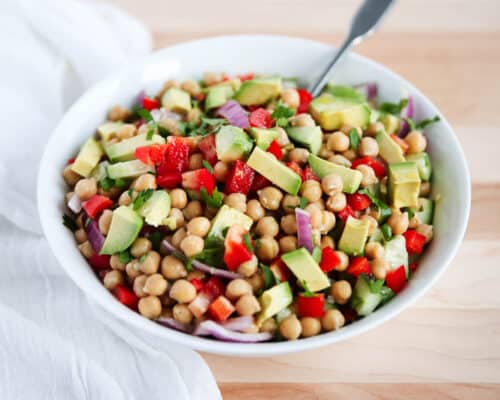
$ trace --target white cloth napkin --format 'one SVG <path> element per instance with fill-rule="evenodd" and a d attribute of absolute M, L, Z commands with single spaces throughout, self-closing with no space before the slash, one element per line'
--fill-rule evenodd
<path fill-rule="evenodd" d="M 0 12 L 0 247 L 2 278 L 0 282 L 0 399 L 114 399 L 221 399 L 220 394 L 211 372 L 198 354 L 176 344 L 168 344 L 115 320 L 84 296 L 58 265 L 41 233 L 35 198 L 37 167 L 45 143 L 64 111 L 85 88 L 113 71 L 148 53 L 151 48 L 151 37 L 140 23 L 114 7 L 70 0 L 1 0 Z"/>

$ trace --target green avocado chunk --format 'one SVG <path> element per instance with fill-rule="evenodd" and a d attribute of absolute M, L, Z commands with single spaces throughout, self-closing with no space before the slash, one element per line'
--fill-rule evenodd
<path fill-rule="evenodd" d="M 106 166 L 107 176 L 112 179 L 127 178 L 133 178 L 149 172 L 154 172 L 154 168 L 151 166 L 145 164 L 138 160 L 130 160 L 132 161 L 119 162 Z"/>
<path fill-rule="evenodd" d="M 279 132 L 275 129 L 251 128 L 250 129 L 250 134 L 255 141 L 257 146 L 263 150 L 267 150 L 272 141 L 276 139 L 279 135 Z"/>
<path fill-rule="evenodd" d="M 405 159 L 402 148 L 391 138 L 387 132 L 383 131 L 379 131 L 376 136 L 376 140 L 379 148 L 380 157 L 388 163 L 397 163 L 404 162 Z"/>
<path fill-rule="evenodd" d="M 103 124 L 102 124 L 98 127 L 97 131 L 103 143 L 107 143 L 111 136 L 117 132 L 119 128 L 123 125 L 123 122 L 119 121 L 117 122 L 107 122 Z"/>
<path fill-rule="evenodd" d="M 218 211 L 214 219 L 212 220 L 211 227 L 207 235 L 207 239 L 211 238 L 223 239 L 223 230 L 228 227 L 235 225 L 239 225 L 249 231 L 254 221 L 250 217 L 244 214 L 237 210 L 226 205 L 223 205 Z"/>
<path fill-rule="evenodd" d="M 323 134 L 321 128 L 317 126 L 312 127 L 306 126 L 302 127 L 290 127 L 286 130 L 289 137 L 294 141 L 303 145 L 309 149 L 312 154 L 317 155 L 321 147 L 323 138 Z"/>
<path fill-rule="evenodd" d="M 326 274 L 321 269 L 310 253 L 304 248 L 299 248 L 299 249 L 286 253 L 281 256 L 282 260 L 295 275 L 300 282 L 305 281 L 309 289 L 314 292 L 320 291 L 330 286 L 330 283 Z"/>
<path fill-rule="evenodd" d="M 88 177 L 92 172 L 99 162 L 104 153 L 100 144 L 93 138 L 89 138 L 84 144 L 81 148 L 74 162 L 71 166 L 71 169 L 78 174 L 84 177 Z"/>
<path fill-rule="evenodd" d="M 346 222 L 340 239 L 338 245 L 339 249 L 347 254 L 355 256 L 363 254 L 366 241 L 368 237 L 369 223 L 367 220 L 361 220 L 349 216 Z"/>
<path fill-rule="evenodd" d="M 143 225 L 143 221 L 139 214 L 129 207 L 125 206 L 121 206 L 113 211 L 110 228 L 102 248 L 99 254 L 106 254 L 111 255 L 125 250 L 136 240 Z"/>
<path fill-rule="evenodd" d="M 171 200 L 169 194 L 164 190 L 158 190 L 153 192 L 152 196 L 146 201 L 138 211 L 141 216 L 144 217 L 147 224 L 157 227 L 163 223 L 164 219 L 168 217 L 171 207 Z"/>
<path fill-rule="evenodd" d="M 234 99 L 243 105 L 259 105 L 264 104 L 273 99 L 279 96 L 282 86 L 282 79 L 279 77 L 268 77 L 264 78 L 256 78 L 243 82 L 240 88 L 234 95 Z"/>
<path fill-rule="evenodd" d="M 216 143 L 216 150 L 218 159 L 222 161 L 229 162 L 244 158 L 250 153 L 253 145 L 251 140 L 245 132 L 245 131 L 240 128 L 231 125 L 227 125 L 220 128 L 215 137 Z"/>
<path fill-rule="evenodd" d="M 400 126 L 400 122 L 399 118 L 391 114 L 387 114 L 383 113 L 385 114 L 380 115 L 379 120 L 384 126 L 386 132 L 390 135 L 390 134 L 394 134 L 398 131 Z"/>
<path fill-rule="evenodd" d="M 226 103 L 231 96 L 232 96 L 233 92 L 232 86 L 228 82 L 228 84 L 216 86 L 209 88 L 207 94 L 205 102 L 205 110 L 207 111 L 221 106 Z"/>
<path fill-rule="evenodd" d="M 321 179 L 327 175 L 332 174 L 336 174 L 340 176 L 343 182 L 343 191 L 350 194 L 355 193 L 358 189 L 362 179 L 362 174 L 360 171 L 345 167 L 325 160 L 317 156 L 310 154 L 308 159 L 310 167 L 317 176 Z"/>
<path fill-rule="evenodd" d="M 263 292 L 259 300 L 262 310 L 257 317 L 256 324 L 260 327 L 264 321 L 272 317 L 290 305 L 293 300 L 293 295 L 289 283 L 285 281 Z"/>
<path fill-rule="evenodd" d="M 165 143 L 165 139 L 162 136 L 155 134 L 148 140 L 148 134 L 144 133 L 111 145 L 107 146 L 105 150 L 108 156 L 111 161 L 125 161 L 132 160 L 136 157 L 134 155 L 135 151 L 138 147 L 147 146 L 154 144 L 161 144 Z"/>
<path fill-rule="evenodd" d="M 412 161 L 417 163 L 419 174 L 422 181 L 429 181 L 432 173 L 432 168 L 429 156 L 426 152 L 420 152 L 422 153 L 409 154 L 406 158 L 407 161 Z"/>
<path fill-rule="evenodd" d="M 392 205 L 398 208 L 406 207 L 417 208 L 420 189 L 420 177 L 417 165 L 415 162 L 404 162 L 400 163 L 389 164 L 389 192 Z"/>
<path fill-rule="evenodd" d="M 191 99 L 190 95 L 185 91 L 174 87 L 170 87 L 162 96 L 161 103 L 164 108 L 169 111 L 182 113 L 186 113 L 191 110 Z"/>

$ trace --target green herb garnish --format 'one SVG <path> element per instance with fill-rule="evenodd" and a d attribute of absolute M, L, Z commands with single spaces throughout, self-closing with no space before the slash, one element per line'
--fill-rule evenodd
<path fill-rule="evenodd" d="M 309 289 L 305 280 L 302 280 L 301 283 L 303 288 L 303 292 L 301 294 L 302 296 L 307 297 L 314 297 L 317 295 Z"/>
<path fill-rule="evenodd" d="M 313 248 L 312 255 L 313 259 L 318 263 L 320 263 L 322 256 L 322 251 L 320 247 L 316 246 Z"/>
<path fill-rule="evenodd" d="M 154 133 L 154 127 L 150 127 L 150 128 L 147 133 L 146 140 L 152 140 Z"/>
<path fill-rule="evenodd" d="M 295 113 L 296 112 L 283 104 L 284 103 L 279 102 L 278 103 L 275 109 L 271 115 L 271 119 L 272 117 L 275 121 L 276 119 L 276 125 L 284 128 L 288 126 L 288 118 L 292 117 Z"/>
<path fill-rule="evenodd" d="M 419 121 L 416 125 L 416 129 L 423 129 L 428 126 L 432 124 L 440 121 L 440 117 L 436 115 L 433 118 L 425 119 L 421 121 Z"/>
<path fill-rule="evenodd" d="M 202 187 L 200 191 L 201 197 L 208 207 L 217 208 L 221 206 L 223 201 L 222 196 L 217 187 L 216 186 L 211 195 L 209 195 L 205 187 Z"/>
<path fill-rule="evenodd" d="M 78 226 L 73 218 L 66 214 L 63 214 L 63 225 L 73 232 L 75 232 L 77 229 L 78 231 Z"/>
<path fill-rule="evenodd" d="M 139 258 L 139 262 L 142 263 L 144 262 L 147 256 L 145 253 L 144 255 L 143 255 Z"/>
<path fill-rule="evenodd" d="M 388 287 L 386 286 L 382 286 L 382 287 L 379 292 L 379 293 L 382 297 L 381 304 L 380 302 L 379 307 L 384 304 L 391 300 L 395 295 L 393 291 Z"/>
<path fill-rule="evenodd" d="M 379 293 L 384 284 L 384 280 L 382 279 L 372 279 L 366 278 L 369 288 L 372 293 Z"/>
<path fill-rule="evenodd" d="M 349 136 L 350 143 L 351 149 L 356 150 L 357 150 L 358 147 L 360 143 L 360 138 L 358 132 L 355 128 L 352 128 L 349 132 L 348 136 Z"/>
<path fill-rule="evenodd" d="M 300 198 L 299 202 L 299 206 L 302 210 L 303 209 L 308 205 L 309 201 L 307 198 L 301 197 Z M 294 208 L 296 207 L 292 207 L 290 208 Z"/>
<path fill-rule="evenodd" d="M 407 99 L 403 99 L 398 103 L 393 103 L 385 102 L 380 105 L 379 110 L 381 112 L 395 115 L 399 116 L 399 115 L 403 109 L 407 106 L 409 100 L 406 98 Z"/>
<path fill-rule="evenodd" d="M 415 210 L 409 207 L 407 207 L 403 209 L 403 211 L 408 213 L 408 218 L 411 220 L 415 215 Z"/>
<path fill-rule="evenodd" d="M 153 189 L 147 189 L 138 193 L 137 197 L 134 199 L 133 204 L 133 209 L 136 210 L 140 209 L 149 198 L 153 195 L 154 191 Z"/>
<path fill-rule="evenodd" d="M 391 210 L 389 206 L 372 192 L 366 188 L 359 190 L 358 193 L 363 194 L 369 197 L 371 201 L 377 208 L 380 212 L 380 216 L 379 220 L 380 222 L 384 222 L 391 214 Z"/>
<path fill-rule="evenodd" d="M 254 247 L 252 243 L 252 239 L 249 233 L 245 233 L 243 236 L 243 240 L 246 247 L 250 252 L 252 252 L 254 251 Z"/>
<path fill-rule="evenodd" d="M 109 189 L 113 186 L 114 182 L 113 179 L 112 179 L 108 177 L 103 177 L 99 182 L 99 186 L 105 191 L 109 191 Z"/>
<path fill-rule="evenodd" d="M 259 264 L 263 274 L 265 290 L 271 287 L 280 283 L 276 276 L 271 269 L 266 265 L 261 263 Z"/>
<path fill-rule="evenodd" d="M 154 120 L 151 114 L 147 109 L 142 108 L 137 110 L 137 114 L 143 119 L 147 122 L 154 122 Z"/>
<path fill-rule="evenodd" d="M 386 223 L 385 223 L 380 228 L 385 241 L 389 241 L 392 237 L 392 230 L 390 226 Z"/>
<path fill-rule="evenodd" d="M 133 258 L 130 253 L 129 250 L 123 250 L 123 251 L 119 253 L 119 262 L 122 264 L 126 264 L 130 262 Z"/>
<path fill-rule="evenodd" d="M 193 269 L 193 260 L 192 258 L 188 258 L 185 263 L 185 267 L 188 272 L 191 272 Z"/>
<path fill-rule="evenodd" d="M 213 168 L 211 164 L 206 160 L 202 160 L 202 165 L 207 169 L 210 174 L 213 174 Z"/>
<path fill-rule="evenodd" d="M 157 231 L 154 231 L 149 237 L 152 243 L 152 248 L 156 251 L 160 251 L 160 247 L 163 236 L 161 232 Z"/>

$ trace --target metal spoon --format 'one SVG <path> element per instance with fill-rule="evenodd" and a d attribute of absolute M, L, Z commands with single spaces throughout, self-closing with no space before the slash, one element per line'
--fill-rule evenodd
<path fill-rule="evenodd" d="M 373 33 L 376 27 L 395 0 L 365 0 L 352 20 L 349 33 L 341 46 L 327 66 L 316 81 L 312 82 L 308 90 L 316 97 L 328 80 L 334 67 L 345 52 L 353 46 L 361 42 L 364 38 Z"/>

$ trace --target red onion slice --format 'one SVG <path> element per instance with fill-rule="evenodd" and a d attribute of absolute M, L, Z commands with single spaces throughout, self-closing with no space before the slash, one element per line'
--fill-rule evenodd
<path fill-rule="evenodd" d="M 178 114 L 167 110 L 163 108 L 158 108 L 160 109 L 155 109 L 151 111 L 150 112 L 151 116 L 155 122 L 159 122 L 161 120 L 165 118 L 173 119 L 174 120 L 179 121 L 183 118 Z"/>
<path fill-rule="evenodd" d="M 177 330 L 183 332 L 187 333 L 191 333 L 192 331 L 192 326 L 189 324 L 179 322 L 172 318 L 161 317 L 157 319 L 158 323 L 169 328 Z"/>
<path fill-rule="evenodd" d="M 257 333 L 252 333 L 250 334 L 232 331 L 213 321 L 209 320 L 205 320 L 198 325 L 193 334 L 199 336 L 212 336 L 217 339 L 228 342 L 251 343 L 269 341 L 273 337 L 271 333 L 267 332 Z"/>
<path fill-rule="evenodd" d="M 306 211 L 298 207 L 294 209 L 295 211 L 297 225 L 298 247 L 305 247 L 309 252 L 313 252 L 312 230 L 310 214 Z"/>
<path fill-rule="evenodd" d="M 247 112 L 245 111 L 239 103 L 233 100 L 230 100 L 227 102 L 217 110 L 217 113 L 227 119 L 231 125 L 244 129 L 249 127 L 249 121 Z"/>
<path fill-rule="evenodd" d="M 73 193 L 67 203 L 68 208 L 75 214 L 79 214 L 82 209 L 82 204 L 79 198 L 76 194 L 77 193 Z"/>
<path fill-rule="evenodd" d="M 400 128 L 397 134 L 397 136 L 403 138 L 409 133 L 410 129 L 410 127 L 408 123 L 404 118 L 413 118 L 414 112 L 414 104 L 412 96 L 408 96 L 408 102 L 406 106 L 401 110 L 400 115 Z"/>
<path fill-rule="evenodd" d="M 378 95 L 378 87 L 377 83 L 373 82 L 369 82 L 361 84 L 355 86 L 355 88 L 365 96 L 368 101 L 372 101 L 375 100 Z"/>
<path fill-rule="evenodd" d="M 89 241 L 92 247 L 98 255 L 101 249 L 104 243 L 105 239 L 103 235 L 99 230 L 98 223 L 94 220 L 89 219 L 86 215 L 86 220 L 84 220 L 84 225 L 86 234 Z"/>
<path fill-rule="evenodd" d="M 227 329 L 234 331 L 237 331 L 242 332 L 249 328 L 252 324 L 254 320 L 252 316 L 239 316 L 241 317 L 236 317 L 228 319 L 226 322 L 222 323 L 222 326 Z"/>

